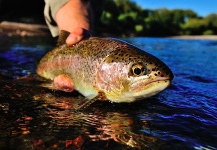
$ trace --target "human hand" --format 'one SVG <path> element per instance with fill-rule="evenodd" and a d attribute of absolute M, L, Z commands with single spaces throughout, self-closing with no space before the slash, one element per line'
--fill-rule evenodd
<path fill-rule="evenodd" d="M 91 22 L 92 18 L 91 7 L 89 2 L 85 2 L 81 0 L 70 0 L 58 10 L 56 14 L 56 21 L 58 26 L 60 30 L 65 30 L 71 33 L 66 40 L 66 44 L 70 46 L 71 46 L 82 40 L 83 38 L 88 37 L 91 35 L 89 31 L 87 30 L 91 30 Z"/>

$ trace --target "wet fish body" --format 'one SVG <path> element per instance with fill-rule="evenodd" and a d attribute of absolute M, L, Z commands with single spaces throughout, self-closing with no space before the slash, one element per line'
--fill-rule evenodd
<path fill-rule="evenodd" d="M 41 60 L 37 69 L 37 74 L 47 79 L 54 80 L 55 77 L 61 74 L 67 75 L 72 79 L 75 89 L 82 94 L 88 99 L 92 99 L 96 98 L 105 100 L 109 100 L 112 102 L 132 102 L 138 99 L 149 97 L 160 92 L 169 86 L 173 77 L 172 71 L 160 60 L 154 56 L 130 44 L 120 40 L 109 38 L 89 37 L 70 47 L 63 42 L 67 36 L 66 36 L 59 41 L 60 45 L 48 52 Z"/>

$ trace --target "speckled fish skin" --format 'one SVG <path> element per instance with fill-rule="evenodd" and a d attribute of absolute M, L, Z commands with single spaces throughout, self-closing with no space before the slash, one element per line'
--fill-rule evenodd
<path fill-rule="evenodd" d="M 136 100 L 152 96 L 164 90 L 170 85 L 173 78 L 173 73 L 163 62 L 154 56 L 128 43 L 116 39 L 110 38 L 89 37 L 70 47 L 65 44 L 60 45 L 47 53 L 41 60 L 37 69 L 37 74 L 47 79 L 53 79 L 60 74 L 67 74 L 72 80 L 76 90 L 89 99 L 93 99 L 99 95 L 100 92 L 105 96 L 98 99 L 109 100 L 112 102 L 132 102 Z"/>

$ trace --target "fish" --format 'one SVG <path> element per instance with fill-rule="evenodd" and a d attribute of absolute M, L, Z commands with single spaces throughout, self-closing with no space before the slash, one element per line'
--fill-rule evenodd
<path fill-rule="evenodd" d="M 36 71 L 39 76 L 53 81 L 60 75 L 66 76 L 73 84 L 73 89 L 77 91 L 87 99 L 85 106 L 97 100 L 104 100 L 119 103 L 129 103 L 156 95 L 170 86 L 174 77 L 173 73 L 169 67 L 162 61 L 158 58 L 147 52 L 125 41 L 109 37 L 96 37 L 92 36 L 85 38 L 73 46 L 69 46 L 65 43 L 66 39 L 70 33 L 63 30 L 60 33 L 57 46 L 53 49 L 47 52 L 42 58 L 39 63 Z"/>

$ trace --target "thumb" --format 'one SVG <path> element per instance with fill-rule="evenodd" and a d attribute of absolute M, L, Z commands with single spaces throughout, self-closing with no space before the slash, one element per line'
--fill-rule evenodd
<path fill-rule="evenodd" d="M 91 36 L 90 30 L 89 32 L 88 30 L 81 28 L 76 28 L 75 30 L 71 32 L 69 36 L 68 36 L 66 40 L 66 44 L 69 46 L 72 46 L 77 43 L 83 39 Z"/>

